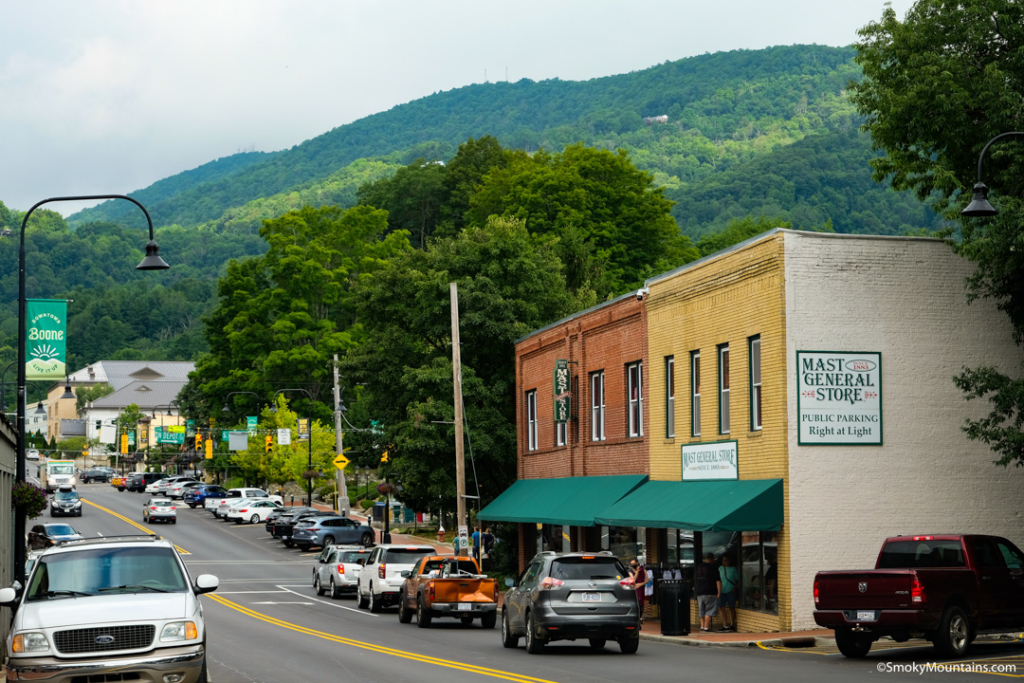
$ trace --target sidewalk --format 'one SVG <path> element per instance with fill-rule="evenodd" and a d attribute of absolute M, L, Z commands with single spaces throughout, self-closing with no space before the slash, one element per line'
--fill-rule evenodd
<path fill-rule="evenodd" d="M 454 554 L 453 544 L 449 543 L 439 543 L 434 539 L 426 539 L 421 537 L 391 532 L 392 543 L 397 544 L 403 544 L 416 545 L 425 544 L 433 546 L 437 549 L 438 553 L 443 555 L 450 554 Z M 354 510 L 350 510 L 349 517 L 360 522 L 367 522 L 367 516 Z M 330 505 L 314 502 L 313 507 L 325 511 L 334 511 Z M 382 531 L 375 528 L 375 543 L 381 543 Z"/>
<path fill-rule="evenodd" d="M 833 631 L 824 629 L 792 632 L 759 633 L 723 632 L 700 633 L 698 628 L 691 630 L 691 634 L 686 636 L 667 636 L 661 634 L 661 620 L 644 618 L 640 639 L 649 641 L 701 647 L 755 647 L 759 644 L 766 646 L 777 646 L 798 648 L 825 645 L 834 645 Z"/>

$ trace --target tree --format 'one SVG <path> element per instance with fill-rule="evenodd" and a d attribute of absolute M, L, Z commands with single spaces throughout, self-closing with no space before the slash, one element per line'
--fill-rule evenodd
<path fill-rule="evenodd" d="M 962 218 L 958 211 L 969 201 L 979 154 L 988 140 L 1002 132 L 1024 129 L 1024 60 L 1020 59 L 1024 36 L 1024 6 L 1011 0 L 919 0 L 901 21 L 890 7 L 885 10 L 881 20 L 862 28 L 857 59 L 864 69 L 865 81 L 851 86 L 852 96 L 875 143 L 887 155 L 873 161 L 875 180 L 890 178 L 895 189 L 914 191 L 919 198 L 937 196 L 936 207 L 959 224 L 961 238 L 952 248 L 978 265 L 966 284 L 968 301 L 989 297 L 1010 318 L 1018 347 L 1024 342 L 1024 251 L 1020 247 L 1024 224 L 1024 145 L 1013 138 L 993 146 L 984 164 L 985 179 L 1001 212 L 991 220 Z M 953 380 L 969 399 L 988 399 L 991 409 L 987 418 L 966 421 L 964 428 L 968 438 L 986 443 L 999 455 L 998 464 L 1024 466 L 1024 379 L 1011 377 L 993 367 L 966 368 Z"/>
<path fill-rule="evenodd" d="M 80 415 L 86 404 L 113 393 L 114 389 L 110 384 L 102 383 L 91 386 L 76 387 L 75 395 L 76 399 L 76 413 Z"/>
<path fill-rule="evenodd" d="M 346 357 L 342 367 L 348 377 L 367 383 L 359 402 L 366 402 L 366 413 L 385 425 L 382 437 L 360 431 L 345 439 L 357 451 L 372 451 L 378 458 L 384 447 L 389 449 L 391 481 L 403 483 L 402 499 L 417 509 L 453 508 L 455 491 L 454 466 L 454 432 L 451 424 L 454 413 L 449 282 L 458 283 L 466 429 L 485 498 L 493 498 L 515 480 L 516 455 L 514 342 L 526 333 L 593 302 L 577 299 L 567 291 L 553 236 L 529 234 L 521 220 L 492 218 L 482 228 L 470 227 L 455 237 L 436 240 L 423 251 L 416 250 L 399 255 L 386 267 L 368 277 L 359 287 L 359 314 L 364 336 Z"/>
<path fill-rule="evenodd" d="M 391 178 L 383 178 L 358 189 L 359 204 L 387 210 L 389 232 L 404 230 L 408 232 L 414 244 L 420 248 L 424 248 L 427 240 L 434 232 L 440 217 L 441 208 L 447 198 L 445 183 L 447 171 L 445 164 L 440 161 L 428 161 L 423 158 L 418 158 L 408 165 L 401 168 Z"/>

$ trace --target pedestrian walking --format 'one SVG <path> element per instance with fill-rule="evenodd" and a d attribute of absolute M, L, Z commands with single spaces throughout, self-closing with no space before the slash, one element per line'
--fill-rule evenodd
<path fill-rule="evenodd" d="M 474 558 L 479 562 L 480 560 L 481 538 L 480 528 L 477 526 L 471 536 L 472 540 L 473 549 L 472 553 Z"/>
<path fill-rule="evenodd" d="M 636 594 L 639 610 L 640 621 L 642 622 L 645 606 L 648 574 L 644 566 L 638 560 L 632 559 L 630 566 L 630 575 L 633 580 L 633 584 Z"/>
<path fill-rule="evenodd" d="M 698 601 L 699 615 L 701 622 L 701 633 L 709 633 L 712 620 L 717 614 L 719 597 L 721 593 L 721 580 L 714 566 L 715 555 L 709 552 L 705 555 L 704 560 L 696 570 L 695 592 Z"/>
<path fill-rule="evenodd" d="M 483 549 L 485 557 L 489 557 L 493 549 L 495 541 L 495 538 L 490 528 L 486 527 L 483 536 Z"/>
<path fill-rule="evenodd" d="M 721 590 L 718 607 L 722 615 L 723 626 L 722 631 L 736 631 L 736 602 L 738 582 L 738 575 L 737 568 L 733 565 L 729 554 L 722 557 L 722 565 L 719 569 L 719 574 Z"/>

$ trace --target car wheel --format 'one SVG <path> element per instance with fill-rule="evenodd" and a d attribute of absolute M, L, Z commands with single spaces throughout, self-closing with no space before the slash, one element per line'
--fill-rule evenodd
<path fill-rule="evenodd" d="M 284 541 L 283 542 L 285 546 L 285 547 L 290 548 L 294 546 L 294 542 L 289 539 Z"/>
<path fill-rule="evenodd" d="M 375 594 L 373 590 L 373 586 L 371 581 L 369 588 L 369 610 L 373 613 L 380 613 L 383 607 L 382 602 Z"/>
<path fill-rule="evenodd" d="M 939 652 L 948 657 L 962 657 L 968 650 L 970 643 L 970 624 L 967 615 L 961 607 L 951 605 L 944 611 L 938 628 L 933 637 L 933 644 Z"/>
<path fill-rule="evenodd" d="M 337 586 L 332 575 L 330 586 L 330 597 L 335 600 L 340 599 L 341 595 L 341 590 Z"/>
<path fill-rule="evenodd" d="M 620 651 L 624 654 L 634 654 L 637 652 L 640 640 L 638 632 L 635 636 L 629 636 L 624 638 L 619 641 Z"/>
<path fill-rule="evenodd" d="M 151 517 L 147 517 L 146 520 L 148 524 L 152 524 L 152 520 L 153 521 Z"/>
<path fill-rule="evenodd" d="M 543 652 L 544 643 L 536 634 L 536 628 L 533 613 L 529 613 L 527 617 L 525 639 L 526 649 L 529 654 L 539 654 Z"/>
<path fill-rule="evenodd" d="M 420 628 L 427 628 L 430 626 L 432 619 L 432 615 L 429 610 L 426 609 L 422 596 L 417 597 L 417 626 Z"/>
<path fill-rule="evenodd" d="M 484 629 L 493 629 L 496 624 L 497 616 L 497 612 L 495 611 L 484 613 L 481 617 L 481 627 Z"/>
<path fill-rule="evenodd" d="M 357 583 L 357 607 L 361 609 L 366 609 L 368 605 L 368 602 Z"/>
<path fill-rule="evenodd" d="M 319 577 L 318 572 L 314 572 L 313 585 L 315 589 L 318 596 L 323 596 L 326 592 L 326 591 L 321 584 Z"/>
<path fill-rule="evenodd" d="M 513 649 L 519 646 L 519 637 L 513 634 L 510 626 L 508 613 L 503 610 L 503 615 L 502 619 L 501 632 L 502 645 L 506 648 Z"/>
<path fill-rule="evenodd" d="M 361 544 L 365 547 L 369 547 L 373 545 L 373 535 L 370 533 L 365 533 L 361 538 Z"/>
<path fill-rule="evenodd" d="M 606 644 L 606 639 L 602 638 L 590 638 L 589 641 L 590 646 L 592 649 L 599 650 L 604 648 Z"/>
<path fill-rule="evenodd" d="M 298 544 L 300 551 L 305 552 L 309 550 L 311 546 L 308 544 Z"/>
<path fill-rule="evenodd" d="M 253 514 L 250 519 L 250 523 L 255 524 L 256 524 L 260 521 L 259 514 Z"/>
<path fill-rule="evenodd" d="M 189 506 L 191 509 L 195 509 L 196 505 L 197 504 L 190 503 Z"/>
<path fill-rule="evenodd" d="M 174 519 L 170 520 L 172 524 L 176 524 L 177 520 L 175 517 Z"/>
<path fill-rule="evenodd" d="M 236 525 L 240 525 L 242 523 L 242 519 L 239 517 L 240 518 L 235 518 L 234 521 Z"/>
<path fill-rule="evenodd" d="M 404 592 L 400 594 L 399 599 L 398 618 L 400 623 L 407 624 L 411 622 L 412 618 L 412 612 L 408 609 L 407 602 L 407 598 Z"/>
<path fill-rule="evenodd" d="M 335 544 L 335 540 L 333 536 L 331 535 L 327 535 L 329 536 L 326 536 L 323 542 L 323 547 L 325 547 L 330 546 Z"/>
<path fill-rule="evenodd" d="M 873 642 L 862 634 L 854 634 L 850 628 L 837 628 L 834 633 L 837 646 L 841 653 L 848 658 L 862 658 L 867 656 Z"/>

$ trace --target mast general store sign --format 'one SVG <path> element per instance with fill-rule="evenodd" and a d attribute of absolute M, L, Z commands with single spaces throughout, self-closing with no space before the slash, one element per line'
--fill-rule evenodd
<path fill-rule="evenodd" d="M 728 441 L 693 444 L 681 446 L 682 470 L 682 481 L 723 479 L 732 480 L 738 479 L 738 441 Z"/>
<path fill-rule="evenodd" d="M 798 445 L 882 445 L 881 354 L 877 352 L 823 352 L 797 351 L 798 381 Z"/>

